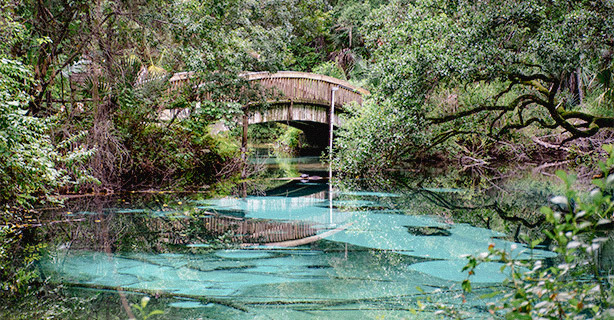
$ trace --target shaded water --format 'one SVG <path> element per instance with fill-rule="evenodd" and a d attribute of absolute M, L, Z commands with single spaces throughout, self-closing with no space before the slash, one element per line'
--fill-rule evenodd
<path fill-rule="evenodd" d="M 326 180 L 305 178 L 301 180 L 275 181 L 269 189 L 244 198 L 228 197 L 207 199 L 204 195 L 155 193 L 73 201 L 64 211 L 55 213 L 54 220 L 65 219 L 74 221 L 57 229 L 50 225 L 48 232 L 59 240 L 57 248 L 43 265 L 46 274 L 53 280 L 69 284 L 78 290 L 106 291 L 121 288 L 127 293 L 139 293 L 164 299 L 164 304 L 156 306 L 166 312 L 161 318 L 266 319 L 363 319 L 433 318 L 439 303 L 450 305 L 473 318 L 487 317 L 486 301 L 479 297 L 502 281 L 501 265 L 496 263 L 482 264 L 472 278 L 474 293 L 464 297 L 460 284 L 468 275 L 460 271 L 466 262 L 465 256 L 485 251 L 489 244 L 511 250 L 513 243 L 504 239 L 505 234 L 456 222 L 451 219 L 419 210 L 421 198 L 398 194 L 358 191 L 329 193 Z M 531 250 L 517 243 L 513 252 L 518 258 L 544 258 L 554 256 L 549 251 Z M 307 173 L 312 177 L 324 174 L 314 159 L 304 167 L 284 168 Z M 445 195 L 457 191 L 453 189 L 433 189 L 428 191 Z"/>

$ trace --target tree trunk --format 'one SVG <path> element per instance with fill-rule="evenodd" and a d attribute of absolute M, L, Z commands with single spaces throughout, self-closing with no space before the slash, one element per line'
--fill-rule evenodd
<path fill-rule="evenodd" d="M 579 102 L 581 105 L 584 101 L 584 98 L 585 96 L 583 83 L 582 78 L 581 68 L 579 67 L 578 67 L 575 74 L 577 79 L 576 84 L 577 82 L 577 86 Z"/>

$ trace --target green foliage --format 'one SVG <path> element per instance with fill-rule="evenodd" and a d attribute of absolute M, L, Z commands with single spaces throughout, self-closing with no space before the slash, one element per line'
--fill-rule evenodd
<path fill-rule="evenodd" d="M 177 52 L 189 70 L 207 71 L 220 70 L 235 72 L 277 70 L 285 66 L 296 65 L 303 69 L 309 69 L 320 54 L 304 47 L 313 48 L 318 40 L 326 37 L 328 19 L 326 3 L 320 0 L 301 1 L 285 0 L 281 1 L 229 1 L 225 2 L 207 1 L 183 1 L 175 3 L 171 19 L 177 27 L 172 29 L 173 35 L 183 43 Z M 312 57 L 304 57 L 302 53 L 311 53 Z"/>
<path fill-rule="evenodd" d="M 607 71 L 612 69 L 612 43 L 614 9 L 610 1 L 581 2 L 573 1 L 526 1 L 519 5 L 517 1 L 484 2 L 462 1 L 409 1 L 397 0 L 372 10 L 359 29 L 368 52 L 372 91 L 398 108 L 424 117 L 432 134 L 424 148 L 429 148 L 455 136 L 468 135 L 499 139 L 517 130 L 531 126 L 547 129 L 561 128 L 568 133 L 567 138 L 572 139 L 594 135 L 601 128 L 614 126 L 613 118 L 592 112 L 584 104 L 589 103 L 608 90 L 611 76 Z M 411 154 L 399 154 L 400 158 Z"/>
<path fill-rule="evenodd" d="M 292 52 L 293 57 L 293 61 L 289 67 L 297 71 L 308 72 L 315 72 L 314 68 L 322 62 L 325 58 L 325 51 L 319 51 L 315 48 L 303 43 L 297 42 L 299 43 L 292 43 L 289 48 Z"/>
<path fill-rule="evenodd" d="M 497 261 L 505 264 L 501 269 L 510 269 L 510 275 L 504 284 L 510 289 L 500 292 L 500 301 L 490 306 L 493 313 L 505 313 L 507 318 L 514 319 L 576 319 L 609 318 L 614 315 L 614 300 L 610 283 L 599 260 L 599 251 L 611 230 L 614 205 L 611 198 L 614 187 L 614 176 L 608 174 L 614 166 L 614 148 L 608 145 L 603 148 L 609 155 L 607 160 L 598 164 L 604 175 L 604 178 L 594 179 L 593 184 L 597 187 L 586 196 L 574 188 L 575 176 L 557 170 L 557 176 L 564 182 L 566 189 L 564 196 L 557 196 L 550 200 L 556 208 L 544 207 L 540 210 L 551 227 L 544 232 L 547 240 L 559 255 L 555 264 L 549 264 L 540 260 L 520 261 L 513 258 L 513 252 L 506 252 L 491 245 L 487 251 L 477 256 L 470 256 L 467 265 L 462 269 L 469 272 L 469 278 L 463 282 L 463 289 L 467 292 L 471 291 L 470 277 L 481 262 Z M 541 240 L 531 240 L 531 247 L 538 245 Z"/>
<path fill-rule="evenodd" d="M 424 100 L 437 75 L 429 71 L 443 62 L 438 59 L 448 48 L 445 42 L 452 30 L 444 16 L 430 15 L 425 5 L 414 6 L 401 1 L 393 1 L 391 4 L 374 9 L 362 28 L 366 47 L 371 50 L 371 59 L 375 62 L 371 67 L 372 98 L 367 101 L 362 109 L 353 113 L 354 118 L 347 121 L 336 142 L 339 150 L 336 162 L 337 168 L 353 175 L 361 175 L 367 172 L 381 172 L 412 158 L 427 145 L 430 139 L 424 110 Z"/>
<path fill-rule="evenodd" d="M 28 113 L 28 107 L 32 102 L 31 89 L 40 85 L 32 71 L 33 68 L 17 59 L 9 58 L 8 51 L 26 39 L 26 25 L 12 19 L 7 4 L 1 4 L 2 12 L 0 16 L 0 29 L 2 36 L 0 47 L 0 226 L 0 296 L 3 301 L 14 301 L 32 293 L 39 276 L 36 265 L 46 245 L 37 241 L 34 236 L 34 231 L 28 223 L 30 213 L 24 209 L 47 200 L 56 201 L 49 198 L 58 188 L 93 180 L 79 167 L 93 155 L 93 150 L 76 145 L 76 141 L 84 139 L 84 132 L 70 136 L 66 139 L 57 141 L 50 136 L 51 132 L 59 118 L 54 116 L 43 118 Z M 45 37 L 27 40 L 37 40 L 41 47 L 51 42 Z"/>
<path fill-rule="evenodd" d="M 280 137 L 287 130 L 287 126 L 279 123 L 273 122 L 251 125 L 248 128 L 248 137 L 252 143 L 270 143 L 274 141 Z"/>
<path fill-rule="evenodd" d="M 333 21 L 325 1 L 299 1 L 297 4 L 305 14 L 295 18 L 292 23 L 296 25 L 294 29 L 295 34 L 291 39 L 289 46 L 291 53 L 291 58 L 286 67 L 291 70 L 310 72 L 317 65 L 326 59 L 327 51 L 327 44 L 330 40 L 330 31 Z"/>
<path fill-rule="evenodd" d="M 39 274 L 35 265 L 41 257 L 42 253 L 46 245 L 42 243 L 34 244 L 27 244 L 24 240 L 24 233 L 30 232 L 22 226 L 13 226 L 5 225 L 0 228 L 0 298 L 6 300 L 14 300 L 31 293 L 34 281 L 39 280 Z"/>
<path fill-rule="evenodd" d="M 232 150 L 225 142 L 212 138 L 208 133 L 207 129 L 199 126 L 192 122 L 187 122 L 180 125 L 172 126 L 168 128 L 156 125 L 152 125 L 145 128 L 135 136 L 129 149 L 134 165 L 125 169 L 126 180 L 133 184 L 142 184 L 154 186 L 196 187 L 213 183 L 233 171 L 227 172 L 223 170 L 228 163 L 232 163 L 232 159 L 236 157 L 238 150 L 236 146 Z"/>
<path fill-rule="evenodd" d="M 72 141 L 81 137 L 76 135 L 69 140 L 61 142 L 56 146 L 49 136 L 49 132 L 55 119 L 52 117 L 44 119 L 30 116 L 24 108 L 29 103 L 29 97 L 26 92 L 28 86 L 33 85 L 31 74 L 27 67 L 17 61 L 0 58 L 0 196 L 0 202 L 9 205 L 14 204 L 22 206 L 29 206 L 36 200 L 36 196 L 46 196 L 50 194 L 57 188 L 74 182 L 67 171 L 59 167 L 62 163 L 71 168 L 74 164 L 82 162 L 92 155 L 92 151 L 81 148 L 65 151 L 70 146 Z M 88 178 L 81 172 L 77 170 L 72 172 L 79 178 Z"/>
<path fill-rule="evenodd" d="M 318 65 L 313 68 L 313 72 L 319 74 L 325 75 L 339 79 L 346 80 L 347 80 L 344 70 L 342 69 L 336 61 L 327 61 Z"/>
<path fill-rule="evenodd" d="M 372 81 L 377 93 L 391 100 L 399 108 L 419 110 L 423 104 L 424 99 L 436 79 L 445 74 L 439 74 L 439 70 L 447 65 L 448 61 L 442 59 L 449 50 L 448 42 L 454 38 L 455 29 L 446 16 L 437 14 L 430 11 L 427 3 L 412 5 L 404 1 L 393 1 L 388 5 L 374 10 L 364 24 L 363 31 L 365 35 L 365 45 L 371 52 L 371 58 L 375 63 L 372 68 Z"/>
<path fill-rule="evenodd" d="M 137 310 L 139 315 L 140 315 L 139 319 L 146 320 L 156 315 L 160 315 L 164 314 L 164 311 L 160 310 L 155 310 L 148 312 L 147 313 L 146 308 L 150 300 L 150 298 L 146 296 L 145 296 L 141 298 L 141 300 L 140 304 L 134 304 L 130 305 L 136 310 Z"/>
<path fill-rule="evenodd" d="M 298 129 L 290 127 L 287 127 L 283 134 L 277 138 L 275 142 L 277 146 L 281 147 L 282 150 L 286 152 L 293 152 L 305 146 L 304 139 L 304 135 L 302 131 Z"/>
<path fill-rule="evenodd" d="M 343 127 L 335 132 L 335 146 L 333 164 L 336 169 L 351 177 L 372 175 L 374 173 L 380 173 L 401 164 L 411 152 L 417 150 L 425 141 L 426 136 L 423 127 L 423 122 L 419 116 L 405 109 L 401 109 L 387 100 L 377 104 L 375 100 L 367 100 L 361 108 L 354 106 L 349 108 L 352 116 L 345 120 Z"/>
<path fill-rule="evenodd" d="M 348 1 L 337 7 L 335 11 L 337 16 L 335 28 L 336 34 L 335 41 L 337 42 L 335 46 L 342 48 L 353 48 L 363 41 L 362 37 L 359 31 L 359 27 L 363 24 L 366 18 L 369 14 L 372 8 L 372 7 L 369 1 Z"/>
<path fill-rule="evenodd" d="M 0 56 L 17 43 L 24 40 L 26 34 L 26 30 L 24 25 L 15 20 L 10 13 L 10 9 L 8 4 L 2 4 L 0 7 L 4 13 L 0 15 Z"/>

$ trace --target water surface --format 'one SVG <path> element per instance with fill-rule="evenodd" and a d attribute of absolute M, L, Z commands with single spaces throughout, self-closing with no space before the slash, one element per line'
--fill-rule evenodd
<path fill-rule="evenodd" d="M 468 276 L 461 271 L 467 256 L 485 251 L 490 244 L 509 250 L 518 258 L 540 259 L 554 256 L 550 251 L 532 250 L 507 240 L 505 234 L 456 222 L 448 217 L 425 210 L 424 199 L 415 195 L 366 191 L 330 191 L 323 169 L 314 159 L 296 161 L 287 160 L 282 166 L 272 166 L 269 170 L 290 170 L 303 179 L 277 180 L 268 189 L 246 197 L 209 198 L 198 194 L 152 193 L 122 195 L 74 201 L 55 215 L 73 222 L 60 228 L 49 227 L 47 232 L 57 235 L 57 247 L 43 266 L 48 278 L 71 285 L 75 290 L 108 292 L 120 288 L 127 294 L 143 294 L 164 299 L 164 305 L 156 305 L 167 313 L 161 318 L 263 319 L 372 319 L 433 318 L 439 304 L 448 304 L 472 318 L 487 318 L 486 303 L 479 295 L 489 292 L 506 278 L 497 262 L 480 265 L 472 278 L 474 293 L 464 296 L 459 284 Z M 443 196 L 457 191 L 452 188 L 426 190 Z"/>

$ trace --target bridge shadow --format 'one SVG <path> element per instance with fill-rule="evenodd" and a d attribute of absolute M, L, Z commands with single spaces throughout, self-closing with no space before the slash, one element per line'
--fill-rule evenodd
<path fill-rule="evenodd" d="M 292 180 L 287 183 L 277 187 L 267 190 L 264 192 L 266 196 L 291 197 L 311 197 L 321 199 L 326 199 L 328 190 L 327 180 L 322 179 L 318 180 L 300 179 Z"/>

